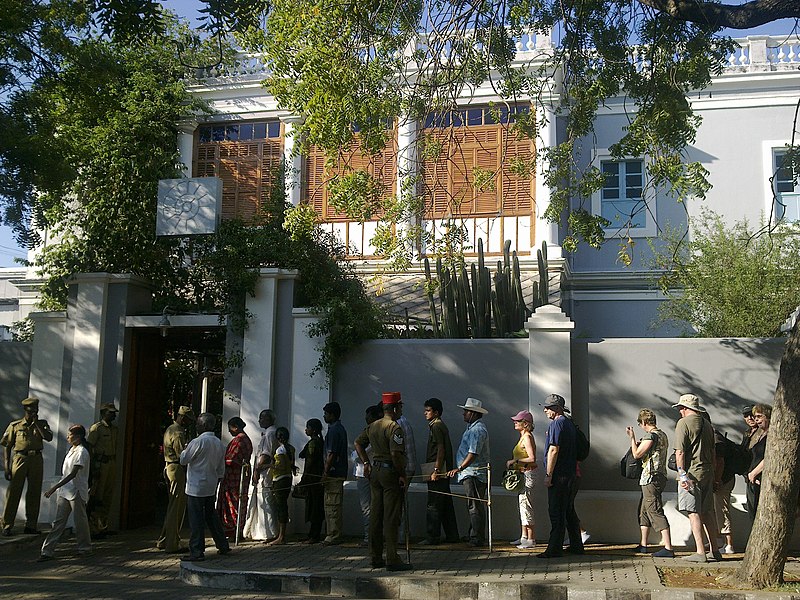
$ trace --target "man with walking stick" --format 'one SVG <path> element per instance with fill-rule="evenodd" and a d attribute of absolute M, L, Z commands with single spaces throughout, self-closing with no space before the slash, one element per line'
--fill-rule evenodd
<path fill-rule="evenodd" d="M 355 441 L 355 449 L 365 466 L 365 475 L 370 480 L 371 494 L 369 542 L 372 568 L 381 568 L 385 566 L 388 571 L 405 571 L 413 569 L 411 565 L 402 561 L 397 552 L 397 534 L 403 506 L 404 493 L 408 483 L 405 471 L 405 454 L 403 430 L 396 422 L 402 413 L 402 404 L 400 392 L 389 392 L 382 395 L 384 417 L 370 424 Z M 372 447 L 373 457 L 371 464 L 366 453 L 367 446 Z M 386 548 L 386 559 L 383 558 L 384 541 Z"/>

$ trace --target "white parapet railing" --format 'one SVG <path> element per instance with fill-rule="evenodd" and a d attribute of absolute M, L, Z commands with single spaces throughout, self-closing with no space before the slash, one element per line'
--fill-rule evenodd
<path fill-rule="evenodd" d="M 800 64 L 800 38 L 796 35 L 785 35 L 783 36 L 751 36 L 734 40 L 739 47 L 728 57 L 726 72 L 758 72 L 796 70 Z"/>
<path fill-rule="evenodd" d="M 750 36 L 734 40 L 738 47 L 728 56 L 725 67 L 725 73 L 740 73 L 796 70 L 800 64 L 800 39 L 797 35 L 773 36 Z M 196 79 L 209 83 L 216 81 L 220 83 L 263 80 L 270 73 L 263 54 L 249 53 L 238 53 L 231 63 L 212 66 L 197 70 Z M 531 60 L 533 54 L 546 52 L 554 47 L 550 32 L 526 32 L 514 38 L 518 61 L 522 63 Z M 407 52 L 409 56 L 415 51 L 436 52 L 440 61 L 447 61 L 453 50 L 452 43 L 444 38 L 427 35 L 420 35 L 410 44 Z M 647 61 L 640 48 L 632 47 L 628 58 L 640 69 L 646 68 Z"/>
<path fill-rule="evenodd" d="M 222 83 L 233 81 L 239 82 L 265 79 L 269 74 L 269 69 L 263 53 L 249 53 L 241 52 L 236 55 L 232 62 L 200 68 L 196 70 L 195 79 L 209 83 L 217 82 Z M 530 54 L 548 50 L 553 47 L 551 33 L 529 31 L 513 37 L 519 62 L 530 60 Z M 446 38 L 423 34 L 416 37 L 407 49 L 407 55 L 411 56 L 415 50 L 424 52 L 437 51 L 439 60 L 447 61 L 452 51 L 452 42 Z M 474 32 L 468 32 L 467 37 L 475 38 Z M 364 55 L 371 55 L 369 51 L 365 50 Z"/>

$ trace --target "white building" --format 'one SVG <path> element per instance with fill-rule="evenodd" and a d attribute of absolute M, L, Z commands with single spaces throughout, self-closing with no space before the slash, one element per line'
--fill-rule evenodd
<path fill-rule="evenodd" d="M 800 42 L 797 38 L 754 36 L 738 41 L 739 49 L 731 55 L 724 73 L 707 89 L 691 95 L 692 105 L 704 121 L 687 157 L 708 169 L 713 187 L 705 201 L 680 203 L 663 193 L 644 210 L 637 210 L 646 176 L 640 156 L 617 163 L 610 161 L 607 148 L 618 139 L 626 122 L 623 98 L 601 108 L 595 125 L 596 139 L 586 144 L 594 164 L 613 176 L 604 190 L 592 198 L 592 212 L 614 219 L 620 209 L 637 213 L 632 229 L 624 231 L 635 241 L 631 266 L 618 264 L 619 228 L 609 228 L 605 245 L 598 251 L 583 246 L 574 254 L 561 253 L 562 230 L 540 217 L 549 204 L 549 191 L 538 178 L 524 179 L 510 173 L 502 157 L 531 157 L 537 150 L 532 142 L 513 139 L 487 106 L 504 100 L 487 87 L 469 94 L 458 117 L 447 116 L 447 122 L 461 121 L 451 130 L 459 146 L 458 159 L 446 164 L 431 159 L 414 163 L 408 158 L 420 133 L 435 135 L 440 117 L 430 116 L 425 123 L 398 123 L 397 134 L 377 160 L 369 160 L 355 152 L 350 158 L 351 167 L 366 169 L 384 183 L 386 195 L 396 193 L 409 173 L 421 175 L 426 211 L 422 226 L 435 235 L 445 215 L 462 220 L 470 247 L 481 237 L 488 255 L 500 253 L 504 240 L 510 239 L 529 277 L 536 270 L 535 251 L 542 241 L 548 242 L 550 271 L 560 273 L 560 303 L 575 323 L 578 337 L 672 336 L 676 331 L 665 326 L 653 328 L 661 295 L 647 266 L 648 238 L 654 238 L 663 226 L 684 227 L 703 205 L 732 222 L 745 218 L 756 224 L 762 218 L 797 220 L 800 215 L 792 173 L 776 168 L 786 145 L 791 142 L 795 107 L 800 97 Z M 329 206 L 322 155 L 312 150 L 308 156 L 293 155 L 292 128 L 301 116 L 286 114 L 260 84 L 265 69 L 257 56 L 243 54 L 233 68 L 218 72 L 192 86 L 191 91 L 211 101 L 215 114 L 205 122 L 183 123 L 180 146 L 188 176 L 217 176 L 223 179 L 223 217 L 254 215 L 270 181 L 272 170 L 284 156 L 292 168 L 288 188 L 292 203 L 310 202 L 330 229 L 349 245 L 363 273 L 374 273 L 381 268 L 370 242 L 378 221 L 352 222 Z M 550 37 L 538 35 L 518 40 L 518 61 L 527 62 L 550 49 Z M 418 303 L 405 285 L 389 286 L 389 300 L 412 310 L 425 302 L 420 291 Z M 475 166 L 496 171 L 495 188 L 478 192 L 471 187 Z M 550 112 L 546 129 L 538 133 L 542 144 L 558 144 L 558 123 Z M 456 215 L 443 197 L 464 199 Z M 398 278 L 403 281 L 422 279 L 419 267 Z M 778 205 L 774 205 L 769 179 L 775 170 Z M 547 110 L 522 102 L 513 110 Z"/>

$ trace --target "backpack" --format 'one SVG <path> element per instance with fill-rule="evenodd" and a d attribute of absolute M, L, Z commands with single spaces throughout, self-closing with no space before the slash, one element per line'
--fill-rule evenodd
<path fill-rule="evenodd" d="M 730 440 L 725 433 L 715 430 L 715 445 L 725 462 L 722 479 L 724 483 L 728 481 L 735 475 L 744 475 L 748 472 L 751 461 L 751 453 L 749 449 Z"/>
<path fill-rule="evenodd" d="M 627 452 L 620 461 L 620 470 L 622 476 L 628 479 L 639 480 L 643 470 L 642 458 L 638 459 L 634 458 L 630 447 Z"/>
<path fill-rule="evenodd" d="M 576 460 L 580 462 L 585 460 L 588 456 L 590 451 L 590 444 L 588 439 L 582 431 L 573 421 L 576 433 L 575 437 L 576 445 Z"/>

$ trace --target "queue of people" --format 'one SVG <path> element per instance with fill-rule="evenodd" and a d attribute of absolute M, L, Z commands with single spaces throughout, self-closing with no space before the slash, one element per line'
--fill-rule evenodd
<path fill-rule="evenodd" d="M 286 427 L 277 427 L 274 411 L 267 409 L 258 415 L 262 433 L 255 452 L 243 420 L 235 416 L 226 423 L 232 438 L 226 448 L 215 435 L 216 417 L 206 412 L 195 418 L 191 407 L 179 406 L 172 424 L 164 432 L 163 445 L 169 504 L 157 548 L 172 553 L 188 551 L 183 560 L 204 561 L 206 526 L 220 555 L 231 551 L 230 542 L 245 537 L 273 545 L 286 544 L 290 496 L 305 500 L 305 522 L 310 523 L 306 543 L 339 544 L 342 538 L 343 484 L 347 476 L 347 433 L 341 422 L 341 406 L 333 401 L 323 407 L 322 416 L 328 427 L 324 436 L 320 419 L 309 419 L 304 430 L 308 439 L 298 456 L 305 461 L 302 477 L 293 490 L 296 452 Z M 642 434 L 627 426 L 631 457 L 641 461 L 638 552 L 647 554 L 651 530 L 660 534 L 660 547 L 653 556 L 668 558 L 675 556 L 662 496 L 667 487 L 670 447 L 674 448 L 674 468 L 677 472 L 678 510 L 687 516 L 697 551 L 686 560 L 697 562 L 713 561 L 733 552 L 730 497 L 736 473 L 744 476 L 747 483 L 747 510 L 752 520 L 756 515 L 772 408 L 765 404 L 747 405 L 741 412 L 746 425 L 740 444 L 734 445 L 712 425 L 710 416 L 695 394 L 683 394 L 674 406 L 679 414 L 672 447 L 653 410 L 641 409 L 636 422 Z M 427 485 L 425 545 L 463 541 L 476 548 L 487 545 L 489 434 L 482 418 L 489 412 L 480 399 L 468 398 L 459 407 L 466 425 L 455 452 L 443 417 L 444 405 L 438 398 L 428 398 L 423 408 L 429 431 L 421 477 Z M 399 572 L 413 568 L 398 555 L 406 489 L 416 470 L 411 425 L 404 417 L 401 393 L 389 392 L 365 411 L 366 428 L 355 438 L 353 458 L 364 527 L 363 545 L 368 546 L 373 567 Z M 70 514 L 74 518 L 78 554 L 91 554 L 91 540 L 106 536 L 111 493 L 107 465 L 115 463 L 117 434 L 114 404 L 103 404 L 99 420 L 87 432 L 82 425 L 70 426 L 67 438 L 70 448 L 62 466 L 62 478 L 43 495 L 58 497 L 53 528 L 42 546 L 40 560 L 51 560 Z M 562 396 L 551 393 L 541 405 L 548 422 L 542 463 L 551 529 L 545 550 L 536 556 L 544 559 L 584 553 L 585 534 L 574 507 L 580 479 L 579 433 Z M 5 476 L 10 481 L 3 513 L 2 535 L 11 536 L 17 506 L 27 481 L 25 533 L 36 533 L 42 480 L 41 449 L 54 438 L 47 422 L 38 418 L 38 399 L 23 399 L 24 418 L 11 423 L 3 436 Z M 521 551 L 535 548 L 534 491 L 540 464 L 533 434 L 535 417 L 526 409 L 510 417 L 518 437 L 505 467 L 519 474 L 518 496 L 520 536 L 510 543 Z M 468 535 L 459 538 L 453 496 L 464 497 L 469 518 Z M 181 530 L 187 514 L 191 531 L 188 548 L 181 545 Z M 188 427 L 195 421 L 198 436 L 189 442 Z M 452 492 L 451 480 L 463 489 Z"/>

